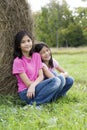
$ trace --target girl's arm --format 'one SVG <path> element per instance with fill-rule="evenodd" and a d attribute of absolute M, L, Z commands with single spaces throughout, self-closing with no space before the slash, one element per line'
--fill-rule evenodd
<path fill-rule="evenodd" d="M 34 81 L 29 80 L 29 79 L 26 74 L 27 73 L 20 73 L 19 75 L 22 80 L 27 87 L 28 87 L 27 96 L 27 97 L 31 98 L 35 96 L 35 88 L 37 84 L 41 82 L 44 78 L 42 69 L 40 69 L 39 72 L 37 79 Z"/>
<path fill-rule="evenodd" d="M 37 78 L 33 83 L 35 86 L 41 82 L 44 78 L 42 68 L 41 70 L 40 68 L 39 73 Z"/>
<path fill-rule="evenodd" d="M 68 72 L 66 72 L 63 68 L 58 65 L 58 67 L 56 67 L 56 70 L 60 72 L 62 76 L 63 75 L 64 77 L 68 77 Z"/>
<path fill-rule="evenodd" d="M 58 65 L 57 68 L 56 66 L 57 71 L 64 73 L 65 73 L 65 71 L 62 67 Z"/>
<path fill-rule="evenodd" d="M 51 78 L 54 77 L 54 76 L 47 67 L 43 66 L 43 70 L 44 74 L 47 78 Z"/>
<path fill-rule="evenodd" d="M 35 89 L 36 85 L 38 85 L 44 78 L 42 69 L 40 69 L 39 72 L 37 79 L 29 86 L 27 93 L 27 97 L 30 98 L 34 97 L 35 95 Z"/>
<path fill-rule="evenodd" d="M 19 75 L 22 80 L 27 87 L 28 87 L 33 83 L 36 85 L 43 80 L 43 73 L 41 69 L 39 71 L 39 75 L 37 79 L 34 81 L 29 80 L 29 79 L 26 74 L 27 73 L 20 73 Z"/>
<path fill-rule="evenodd" d="M 20 73 L 19 75 L 23 82 L 28 88 L 34 81 L 29 80 L 29 79 L 26 74 L 27 73 Z"/>
<path fill-rule="evenodd" d="M 65 73 L 65 70 L 59 65 L 58 61 L 53 58 L 53 65 L 56 70 L 60 72 Z"/>
<path fill-rule="evenodd" d="M 68 73 L 61 67 L 55 59 L 53 59 L 54 68 L 61 73 L 61 75 L 65 76 L 63 77 L 68 77 Z"/>

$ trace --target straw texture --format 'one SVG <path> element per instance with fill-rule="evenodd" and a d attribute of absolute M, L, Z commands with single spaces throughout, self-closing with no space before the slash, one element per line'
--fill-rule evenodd
<path fill-rule="evenodd" d="M 14 37 L 17 32 L 21 30 L 26 30 L 30 32 L 33 37 L 32 29 L 33 31 L 33 21 L 32 19 L 30 6 L 27 2 L 26 0 L 0 0 L 0 94 L 15 94 L 17 91 L 17 82 L 15 78 L 12 74 L 12 70 L 13 52 L 13 45 Z"/>

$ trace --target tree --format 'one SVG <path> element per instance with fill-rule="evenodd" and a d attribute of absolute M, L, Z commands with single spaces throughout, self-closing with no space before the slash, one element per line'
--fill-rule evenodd
<path fill-rule="evenodd" d="M 59 35 L 58 32 L 59 28 L 64 27 L 64 28 L 67 27 L 70 21 L 73 21 L 72 13 L 73 12 L 69 11 L 68 6 L 65 0 L 63 0 L 62 4 L 61 5 L 58 1 L 54 0 L 50 0 L 52 1 L 46 6 L 41 9 L 41 13 L 40 11 L 37 18 L 34 14 L 35 20 L 34 18 L 35 23 L 35 27 L 36 37 L 39 39 L 37 40 L 43 41 L 47 43 L 51 46 L 56 46 L 58 41 L 59 41 L 58 39 Z"/>
<path fill-rule="evenodd" d="M 65 0 L 62 0 L 62 1 L 61 5 L 58 1 L 54 0 L 51 0 L 50 3 L 41 9 L 41 12 L 37 13 L 39 14 L 34 15 L 35 19 L 35 30 L 37 39 L 41 41 L 46 42 L 49 46 L 54 47 L 71 46 L 77 46 L 86 45 L 87 41 L 86 29 L 87 27 L 87 8 L 80 7 L 76 8 L 74 12 L 69 9 L 68 5 Z"/>
<path fill-rule="evenodd" d="M 73 47 L 82 46 L 80 45 L 84 44 L 85 41 L 81 27 L 79 25 L 71 24 L 73 23 L 69 24 L 70 25 L 66 28 L 61 28 L 59 31 L 59 46 L 62 47 L 72 47 L 75 46 Z"/>
<path fill-rule="evenodd" d="M 78 8 L 76 8 L 75 13 L 76 15 L 74 19 L 76 24 L 79 25 L 81 28 L 82 29 L 82 32 L 84 37 L 84 42 L 82 43 L 82 45 L 87 45 L 87 8 L 86 7 L 78 7 Z M 83 44 L 84 43 L 84 44 Z"/>
<path fill-rule="evenodd" d="M 82 26 L 70 24 L 68 27 L 67 39 L 68 45 L 68 46 L 75 47 L 80 46 L 84 43 L 84 39 L 81 27 Z"/>

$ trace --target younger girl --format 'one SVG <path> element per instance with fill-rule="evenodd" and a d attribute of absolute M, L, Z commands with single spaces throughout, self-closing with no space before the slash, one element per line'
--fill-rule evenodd
<path fill-rule="evenodd" d="M 44 71 L 47 75 L 47 77 L 50 77 L 51 74 L 53 74 L 62 80 L 61 81 L 61 82 L 64 87 L 63 88 L 61 92 L 60 91 L 60 96 L 66 95 L 66 92 L 72 87 L 73 83 L 73 78 L 71 78 L 68 74 L 63 68 L 59 66 L 58 62 L 54 59 L 52 59 L 52 56 L 50 48 L 46 45 L 48 44 L 42 43 L 38 43 L 40 44 L 36 44 L 35 47 L 34 51 L 39 53 L 41 57 L 43 63 L 45 63 L 45 65 L 43 64 L 44 67 L 43 68 Z M 61 73 L 60 76 L 55 70 L 55 69 Z M 64 81 L 63 75 L 65 78 L 66 82 L 65 82 Z M 50 72 L 53 72 L 51 73 L 49 73 L 49 72 L 50 69 Z M 65 85 L 64 84 L 64 83 L 66 84 Z"/>
<path fill-rule="evenodd" d="M 50 102 L 56 100 L 58 96 L 62 89 L 61 85 L 60 87 L 61 82 L 60 79 L 59 79 L 55 77 L 44 80 L 43 80 L 44 78 L 42 68 L 42 64 L 41 59 L 39 54 L 34 52 L 33 54 L 33 47 L 32 38 L 30 34 L 28 32 L 24 31 L 19 31 L 15 37 L 14 46 L 14 57 L 12 73 L 16 76 L 18 83 L 18 93 L 21 99 L 25 101 L 27 101 L 25 102 L 32 105 L 35 101 L 36 105 L 40 105 L 41 104 Z"/>

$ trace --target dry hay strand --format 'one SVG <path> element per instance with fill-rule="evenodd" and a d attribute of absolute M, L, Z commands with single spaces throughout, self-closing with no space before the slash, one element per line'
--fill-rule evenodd
<path fill-rule="evenodd" d="M 12 74 L 12 70 L 13 52 L 13 45 L 14 37 L 17 32 L 21 30 L 25 30 L 29 31 L 33 38 L 32 28 L 33 30 L 33 22 L 31 12 L 30 6 L 27 2 L 26 0 L 0 0 L 0 94 L 15 94 L 17 91 L 17 87 L 16 83 L 17 83 L 15 78 Z"/>

